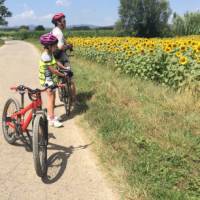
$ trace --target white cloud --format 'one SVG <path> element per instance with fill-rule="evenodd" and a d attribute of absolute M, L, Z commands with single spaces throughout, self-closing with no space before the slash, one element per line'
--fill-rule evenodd
<path fill-rule="evenodd" d="M 45 15 L 43 16 L 41 16 L 38 18 L 43 20 L 44 19 L 48 19 L 48 20 L 52 19 L 52 18 L 54 14 L 53 13 Z"/>
<path fill-rule="evenodd" d="M 38 16 L 36 15 L 34 10 L 30 9 L 31 10 L 27 10 L 23 12 L 20 14 L 18 14 L 12 17 L 14 19 L 31 19 L 40 20 L 51 19 L 53 15 L 53 13 L 48 14 L 46 15 Z"/>
<path fill-rule="evenodd" d="M 71 1 L 69 0 L 56 0 L 56 5 L 59 7 L 69 7 L 71 5 Z"/>
<path fill-rule="evenodd" d="M 12 17 L 8 19 L 8 21 L 11 26 L 14 25 L 19 25 L 23 24 L 25 25 L 34 24 L 38 25 L 39 23 L 42 24 L 47 25 L 45 24 L 51 25 L 51 19 L 53 15 L 53 13 L 45 14 L 47 15 L 42 15 L 38 16 L 33 9 L 27 8 L 28 9 L 23 12 L 19 14 L 17 14 Z"/>
<path fill-rule="evenodd" d="M 20 19 L 30 19 L 28 18 L 34 19 L 36 16 L 34 10 L 28 9 L 30 10 L 27 10 L 21 13 L 14 16 L 12 17 L 14 18 L 17 19 L 15 18 Z"/>

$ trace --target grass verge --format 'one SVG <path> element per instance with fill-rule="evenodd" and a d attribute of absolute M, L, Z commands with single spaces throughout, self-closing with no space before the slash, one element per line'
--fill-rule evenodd
<path fill-rule="evenodd" d="M 4 40 L 0 39 L 0 47 L 4 45 L 5 41 L 4 43 Z"/>
<path fill-rule="evenodd" d="M 118 182 L 124 199 L 142 199 L 179 200 L 190 199 L 195 200 L 200 199 L 200 139 L 199 135 L 200 125 L 200 103 L 188 93 L 178 94 L 171 90 L 156 85 L 151 82 L 132 79 L 128 77 L 114 72 L 108 67 L 99 65 L 76 58 L 72 58 L 72 63 L 76 76 L 76 82 L 78 90 L 78 98 L 81 104 L 79 109 L 83 114 L 84 120 L 88 122 L 89 126 L 93 131 L 98 149 L 98 154 L 114 179 Z"/>
<path fill-rule="evenodd" d="M 200 118 L 199 109 L 200 104 L 189 93 L 181 94 L 177 94 L 172 91 L 149 82 L 131 79 L 125 76 L 119 75 L 110 70 L 98 65 L 78 59 L 74 59 L 72 63 L 75 68 L 76 80 L 79 93 L 93 94 L 88 99 L 87 105 L 89 109 L 84 113 L 84 119 L 88 121 L 90 126 L 96 129 L 97 136 L 103 147 L 99 152 L 103 161 L 109 168 L 112 174 L 115 167 L 116 180 L 120 181 L 121 176 L 126 180 L 129 186 L 126 191 L 126 198 L 135 199 L 200 199 L 200 192 L 199 188 L 200 184 L 199 173 L 200 143 L 199 134 L 200 126 L 199 122 Z"/>

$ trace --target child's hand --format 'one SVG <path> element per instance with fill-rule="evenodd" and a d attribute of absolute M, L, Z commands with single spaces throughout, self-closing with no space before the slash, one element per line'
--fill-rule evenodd
<path fill-rule="evenodd" d="M 65 87 L 65 84 L 59 83 L 56 85 L 61 88 Z"/>
<path fill-rule="evenodd" d="M 66 50 L 74 51 L 73 50 L 73 45 L 69 43 L 67 44 L 66 45 Z"/>

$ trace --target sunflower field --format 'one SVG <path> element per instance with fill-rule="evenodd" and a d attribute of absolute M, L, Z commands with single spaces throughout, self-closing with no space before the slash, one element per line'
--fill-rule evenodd
<path fill-rule="evenodd" d="M 95 62 L 108 65 L 122 73 L 125 73 L 131 76 L 138 77 L 142 79 L 155 81 L 155 82 L 172 87 L 172 88 L 181 90 L 186 88 L 193 89 L 198 88 L 200 81 L 200 36 L 192 36 L 188 37 L 170 38 L 162 39 L 157 38 L 151 39 L 124 37 L 102 37 L 90 38 L 92 37 L 83 38 L 79 37 L 69 38 L 68 42 L 72 43 L 76 48 L 76 55 L 80 56 Z"/>

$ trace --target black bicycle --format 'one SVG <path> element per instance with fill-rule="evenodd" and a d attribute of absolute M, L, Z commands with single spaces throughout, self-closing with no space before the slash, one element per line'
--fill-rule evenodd
<path fill-rule="evenodd" d="M 68 115 L 69 116 L 71 111 L 72 101 L 73 101 L 72 90 L 71 78 L 73 75 L 73 73 L 69 70 L 64 70 L 66 71 L 61 70 L 60 71 L 66 75 L 65 78 L 61 78 L 61 83 L 65 85 L 65 86 L 58 89 L 59 98 L 61 102 L 63 102 L 65 109 L 66 115 Z"/>
<path fill-rule="evenodd" d="M 61 69 L 59 69 L 60 72 L 65 74 L 66 75 L 65 78 L 60 78 L 61 82 L 61 83 L 65 85 L 65 87 L 59 88 L 58 91 L 60 101 L 64 103 L 65 111 L 66 111 L 66 115 L 70 115 L 73 99 L 72 87 L 72 83 L 71 79 L 73 76 L 73 72 L 71 70 L 69 57 L 74 56 L 70 53 L 73 52 L 73 45 L 70 44 L 69 43 L 65 52 L 67 57 L 66 57 L 62 60 L 61 58 L 60 62 L 67 68 L 65 70 Z M 59 55 L 58 58 L 59 60 Z"/>

